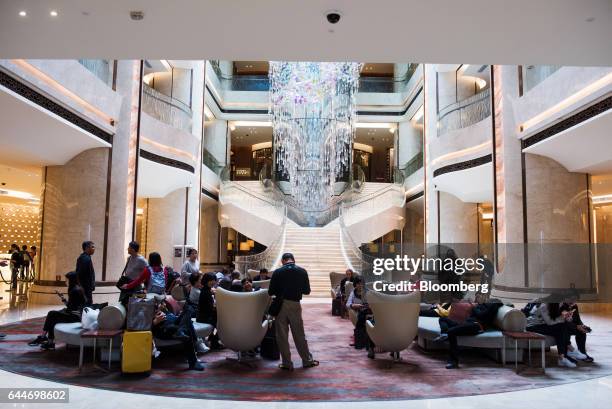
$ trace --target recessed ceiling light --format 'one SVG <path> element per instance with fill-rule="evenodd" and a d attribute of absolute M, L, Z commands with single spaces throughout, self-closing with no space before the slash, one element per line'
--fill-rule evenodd
<path fill-rule="evenodd" d="M 50 16 L 52 17 L 56 17 L 58 16 L 58 12 L 55 10 L 51 10 L 50 12 Z"/>
<path fill-rule="evenodd" d="M 19 12 L 19 16 L 24 17 L 28 16 L 27 15 L 27 12 L 22 10 L 22 11 Z"/>

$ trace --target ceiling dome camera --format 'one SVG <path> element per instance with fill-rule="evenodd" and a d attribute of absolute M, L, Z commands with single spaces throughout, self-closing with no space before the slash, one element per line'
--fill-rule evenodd
<path fill-rule="evenodd" d="M 331 11 L 326 14 L 327 21 L 331 24 L 336 24 L 340 21 L 341 17 L 341 15 L 339 12 L 335 11 Z"/>

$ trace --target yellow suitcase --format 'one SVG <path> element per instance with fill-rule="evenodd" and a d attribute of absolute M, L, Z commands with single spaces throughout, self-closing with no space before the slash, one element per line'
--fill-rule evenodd
<path fill-rule="evenodd" d="M 121 365 L 122 369 L 122 373 L 130 374 L 133 373 L 146 373 L 151 371 L 152 353 L 152 331 L 126 331 L 123 335 Z"/>

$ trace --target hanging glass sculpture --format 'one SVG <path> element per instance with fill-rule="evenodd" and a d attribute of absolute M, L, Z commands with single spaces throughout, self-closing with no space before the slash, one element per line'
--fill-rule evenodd
<path fill-rule="evenodd" d="M 323 209 L 329 202 L 334 192 L 334 184 L 349 172 L 356 118 L 355 103 L 361 64 L 349 62 L 340 63 L 328 62 L 270 62 L 270 110 L 272 122 L 277 174 L 289 181 L 294 199 L 301 209 L 310 211 Z"/>

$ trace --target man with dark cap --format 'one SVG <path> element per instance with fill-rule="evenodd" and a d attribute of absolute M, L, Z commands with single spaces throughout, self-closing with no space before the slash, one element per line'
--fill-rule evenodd
<path fill-rule="evenodd" d="M 269 295 L 282 299 L 282 304 L 276 317 L 275 324 L 276 338 L 282 361 L 278 368 L 292 371 L 293 367 L 289 345 L 288 336 L 289 326 L 297 350 L 302 360 L 303 368 L 309 368 L 319 365 L 318 361 L 314 360 L 309 350 L 304 331 L 300 301 L 303 295 L 307 295 L 311 292 L 307 271 L 296 265 L 293 253 L 284 253 L 281 258 L 282 266 L 276 270 L 272 275 L 269 287 Z"/>

